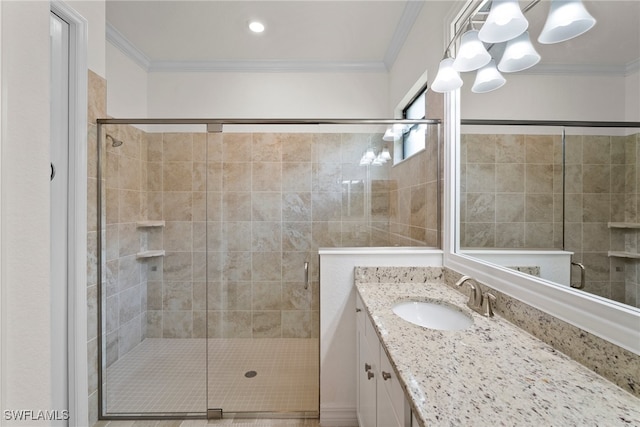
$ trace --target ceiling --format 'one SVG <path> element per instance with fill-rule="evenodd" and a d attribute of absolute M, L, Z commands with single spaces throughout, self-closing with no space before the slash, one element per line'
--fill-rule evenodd
<path fill-rule="evenodd" d="M 260 0 L 248 1 L 169 1 L 145 0 L 141 1 L 107 0 L 107 39 L 149 70 L 191 70 L 195 69 L 226 70 L 338 70 L 350 69 L 386 71 L 390 69 L 416 18 L 423 8 L 445 10 L 443 4 L 454 6 L 455 0 L 445 2 L 392 0 L 383 1 L 311 0 L 279 1 Z M 576 66 L 623 71 L 640 65 L 640 1 L 584 0 L 585 5 L 598 22 L 591 31 L 575 39 L 555 45 L 535 45 L 543 59 L 541 66 Z M 526 14 L 533 40 L 541 30 L 548 10 L 548 1 L 544 0 Z M 263 34 L 254 34 L 248 30 L 247 25 L 251 19 L 260 19 L 267 27 Z M 530 1 L 520 1 L 523 6 Z"/>

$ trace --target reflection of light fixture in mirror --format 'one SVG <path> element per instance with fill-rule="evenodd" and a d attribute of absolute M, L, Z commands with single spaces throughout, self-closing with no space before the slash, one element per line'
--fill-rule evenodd
<path fill-rule="evenodd" d="M 384 135 L 382 139 L 385 141 L 394 141 L 396 138 L 396 134 L 393 128 L 392 127 L 388 127 L 390 128 L 387 128 Z"/>
<path fill-rule="evenodd" d="M 379 157 L 386 162 L 387 161 L 391 160 L 392 158 L 388 149 L 386 148 L 388 147 L 384 147 L 378 157 Z"/>
<path fill-rule="evenodd" d="M 488 17 L 478 34 L 479 40 L 489 43 L 499 43 L 507 41 L 522 34 L 528 27 L 528 22 L 524 16 L 520 8 L 517 0 L 493 0 Z"/>
<path fill-rule="evenodd" d="M 361 166 L 367 166 L 369 165 L 380 166 L 384 164 L 388 161 L 392 159 L 389 151 L 387 147 L 383 147 L 381 151 L 376 155 L 374 148 L 368 148 L 361 158 L 359 164 Z"/>
<path fill-rule="evenodd" d="M 464 72 L 473 71 L 483 67 L 491 60 L 491 56 L 487 51 L 483 43 L 478 38 L 478 30 L 470 30 L 463 34 L 460 44 L 460 47 L 456 57 L 453 63 L 453 68 L 459 72 Z"/>
<path fill-rule="evenodd" d="M 574 38 L 584 33 L 590 29 L 595 25 L 596 21 L 589 13 L 584 6 L 581 0 L 552 0 L 548 16 L 543 29 L 537 40 L 543 44 L 549 44 L 561 42 Z"/>
<path fill-rule="evenodd" d="M 463 83 L 458 72 L 453 67 L 454 58 L 446 57 L 440 63 L 438 72 L 430 88 L 434 91 L 442 93 L 452 91 L 461 87 Z"/>
<path fill-rule="evenodd" d="M 476 78 L 472 88 L 472 92 L 477 93 L 486 93 L 497 89 L 501 87 L 505 84 L 506 80 L 496 68 L 495 60 L 492 59 L 487 65 L 477 71 Z"/>
<path fill-rule="evenodd" d="M 529 32 L 525 32 L 514 39 L 508 41 L 504 52 L 498 65 L 498 69 L 503 72 L 518 72 L 529 68 L 537 64 L 541 58 L 534 48 L 530 41 Z"/>

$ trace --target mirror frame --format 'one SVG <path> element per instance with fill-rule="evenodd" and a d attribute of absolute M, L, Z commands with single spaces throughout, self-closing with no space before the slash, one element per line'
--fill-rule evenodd
<path fill-rule="evenodd" d="M 460 170 L 458 166 L 460 161 L 460 89 L 445 94 L 445 118 L 443 128 L 445 141 L 444 166 L 444 217 L 443 262 L 444 266 L 474 278 L 505 294 L 634 353 L 640 355 L 640 313 L 639 309 L 509 269 L 459 253 L 459 229 L 460 207 L 459 198 Z M 453 36 L 462 16 L 478 0 L 468 0 L 450 24 L 448 41 Z"/>

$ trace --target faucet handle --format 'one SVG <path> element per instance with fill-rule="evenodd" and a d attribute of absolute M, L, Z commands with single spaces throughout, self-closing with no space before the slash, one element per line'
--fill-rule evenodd
<path fill-rule="evenodd" d="M 494 316 L 493 309 L 493 303 L 495 303 L 496 299 L 495 295 L 492 294 L 486 291 L 483 295 L 485 301 L 486 300 L 485 310 L 484 315 L 487 317 L 492 317 Z"/>
<path fill-rule="evenodd" d="M 456 286 L 462 286 L 465 282 L 470 286 L 471 292 L 469 296 L 468 306 L 475 309 L 482 306 L 482 295 L 481 290 L 477 283 L 473 279 L 468 276 L 463 276 L 456 282 Z"/>

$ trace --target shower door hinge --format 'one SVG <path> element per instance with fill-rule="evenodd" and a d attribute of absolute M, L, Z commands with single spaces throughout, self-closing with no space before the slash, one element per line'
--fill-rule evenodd
<path fill-rule="evenodd" d="M 223 132 L 223 124 L 220 122 L 210 122 L 212 123 L 207 123 L 207 132 L 210 133 L 219 133 Z"/>
<path fill-rule="evenodd" d="M 223 418 L 223 411 L 220 407 L 215 409 L 208 409 L 207 412 L 207 419 L 212 420 L 218 420 Z"/>

